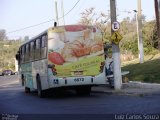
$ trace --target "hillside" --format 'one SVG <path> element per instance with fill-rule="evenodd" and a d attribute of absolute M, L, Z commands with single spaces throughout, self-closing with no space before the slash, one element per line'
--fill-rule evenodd
<path fill-rule="evenodd" d="M 0 71 L 4 70 L 5 69 L 12 69 L 14 72 L 15 68 L 15 64 L 14 66 L 15 62 L 15 55 L 17 51 L 20 44 L 20 41 L 18 40 L 14 41 L 16 40 L 3 40 L 5 41 L 0 41 Z"/>

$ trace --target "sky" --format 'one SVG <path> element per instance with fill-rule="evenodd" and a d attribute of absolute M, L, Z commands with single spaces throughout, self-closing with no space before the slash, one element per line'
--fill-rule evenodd
<path fill-rule="evenodd" d="M 17 39 L 21 37 L 23 38 L 25 36 L 33 37 L 42 32 L 48 28 L 53 26 L 54 25 L 55 13 L 55 0 L 0 0 L 0 29 L 5 29 L 7 34 L 8 39 Z M 64 14 L 68 13 L 68 14 L 64 16 L 65 24 L 74 24 L 78 23 L 81 17 L 81 13 L 85 11 L 85 10 L 89 8 L 94 7 L 96 12 L 98 13 L 103 12 L 107 14 L 110 9 L 110 0 L 63 0 L 63 2 Z M 116 0 L 117 10 L 117 21 L 121 21 L 124 18 L 129 17 L 134 18 L 132 17 L 136 14 L 132 10 L 137 10 L 137 0 Z M 142 2 L 142 14 L 146 15 L 146 20 L 151 20 L 155 19 L 154 6 L 154 0 L 141 0 Z M 57 0 L 58 8 L 58 14 L 59 18 L 62 18 L 61 5 L 61 0 Z M 34 26 L 34 24 L 38 26 L 32 27 L 31 27 L 27 29 L 16 31 L 17 30 L 25 28 L 30 26 Z M 60 25 L 64 24 L 63 19 L 60 19 Z M 38 24 L 45 22 L 44 24 L 37 25 Z M 75 7 L 73 6 L 77 3 Z M 79 1 L 78 3 L 76 2 Z"/>

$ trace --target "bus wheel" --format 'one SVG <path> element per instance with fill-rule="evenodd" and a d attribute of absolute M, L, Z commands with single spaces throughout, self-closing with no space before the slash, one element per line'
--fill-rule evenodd
<path fill-rule="evenodd" d="M 41 76 L 37 75 L 37 80 L 36 78 L 37 84 L 38 97 L 39 96 L 41 98 L 45 97 L 45 92 L 46 91 L 42 90 L 41 84 L 40 77 Z"/>
<path fill-rule="evenodd" d="M 22 86 L 24 86 L 24 81 L 25 83 L 23 73 L 21 77 L 22 82 Z"/>
<path fill-rule="evenodd" d="M 30 88 L 26 87 L 26 82 L 23 75 L 22 76 L 21 80 L 22 78 L 22 86 L 25 86 L 25 93 L 30 93 Z"/>
<path fill-rule="evenodd" d="M 76 88 L 76 91 L 77 95 L 90 95 L 91 89 L 91 87 L 89 86 L 83 86 Z"/>
<path fill-rule="evenodd" d="M 25 93 L 30 93 L 30 88 L 26 87 L 25 88 Z"/>

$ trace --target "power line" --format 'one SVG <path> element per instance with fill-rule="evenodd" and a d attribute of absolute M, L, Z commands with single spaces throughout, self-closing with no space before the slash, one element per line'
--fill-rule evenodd
<path fill-rule="evenodd" d="M 72 8 L 65 14 L 63 14 L 65 15 L 57 19 L 60 19 L 64 17 L 70 13 L 77 5 L 80 1 L 81 0 L 78 0 Z"/>
<path fill-rule="evenodd" d="M 74 15 L 78 13 L 83 7 L 81 6 L 85 4 L 86 0 L 82 0 L 84 1 L 80 0 L 83 2 L 79 5 L 78 9 L 74 14 Z"/>
<path fill-rule="evenodd" d="M 8 34 L 20 31 L 34 27 L 47 23 L 52 21 L 56 21 L 53 19 L 43 22 L 33 25 L 26 27 L 15 30 L 11 31 L 6 34 Z M 81 0 L 78 0 L 72 8 L 65 14 L 63 14 L 65 15 L 57 19 L 60 19 L 64 17 L 70 13 L 77 5 L 80 1 Z"/>
<path fill-rule="evenodd" d="M 53 19 L 40 23 L 26 27 L 15 30 L 11 31 L 6 34 L 8 34 L 20 31 L 30 28 L 38 26 L 52 21 L 55 19 Z"/>

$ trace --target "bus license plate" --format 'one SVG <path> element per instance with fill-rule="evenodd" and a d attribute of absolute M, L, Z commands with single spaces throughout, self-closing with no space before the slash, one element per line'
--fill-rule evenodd
<path fill-rule="evenodd" d="M 75 78 L 74 81 L 77 82 L 81 82 L 79 81 L 83 82 L 84 80 L 84 78 Z"/>

